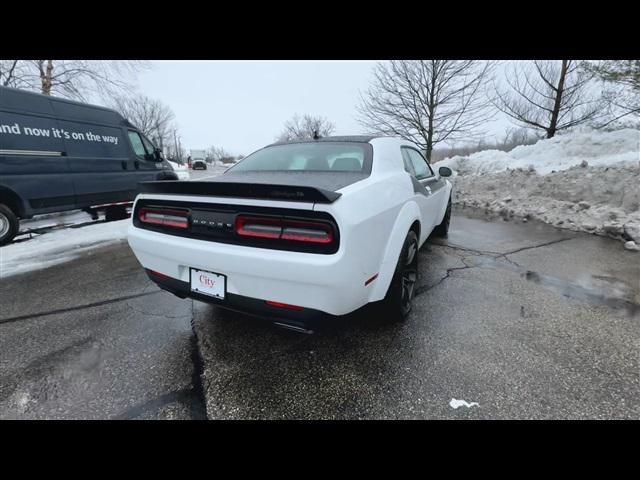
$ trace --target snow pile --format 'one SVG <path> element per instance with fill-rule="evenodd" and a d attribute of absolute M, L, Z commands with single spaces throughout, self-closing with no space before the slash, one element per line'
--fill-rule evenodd
<path fill-rule="evenodd" d="M 182 170 L 188 170 L 188 166 L 185 164 L 181 164 L 167 160 L 168 162 L 175 171 Z"/>
<path fill-rule="evenodd" d="M 12 275 L 34 270 L 44 268 L 71 260 L 91 249 L 126 239 L 126 231 L 131 219 L 117 221 L 87 226 L 80 228 L 67 228 L 44 234 L 28 240 L 13 243 L 0 248 L 0 280 Z"/>
<path fill-rule="evenodd" d="M 505 221 L 514 218 L 539 220 L 563 228 L 607 236 L 625 241 L 625 247 L 631 250 L 640 250 L 640 130 L 625 129 L 612 132 L 582 130 L 539 142 L 533 145 L 517 147 L 510 152 L 484 151 L 465 157 L 454 157 L 438 162 L 436 166 L 448 166 L 456 171 L 453 202 L 460 206 L 484 210 L 487 215 L 500 215 Z"/>
<path fill-rule="evenodd" d="M 640 161 L 640 130 L 632 129 L 624 129 L 611 132 L 586 129 L 585 130 L 558 135 L 550 139 L 541 140 L 535 144 L 519 146 L 508 152 L 493 150 L 486 150 L 467 156 L 456 156 L 438 162 L 437 166 L 447 166 L 461 175 L 493 173 L 513 169 L 532 169 L 542 176 L 555 171 L 561 171 L 586 162 L 591 166 L 600 166 L 624 163 L 637 166 Z"/>

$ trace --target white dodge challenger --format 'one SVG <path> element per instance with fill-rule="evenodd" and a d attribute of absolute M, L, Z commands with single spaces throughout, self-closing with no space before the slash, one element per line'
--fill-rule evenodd
<path fill-rule="evenodd" d="M 182 298 L 190 297 L 226 308 L 271 319 L 286 326 L 302 328 L 323 316 L 339 316 L 352 312 L 369 303 L 378 302 L 387 319 L 402 321 L 410 312 L 417 275 L 418 249 L 431 234 L 446 236 L 451 214 L 451 183 L 446 179 L 452 171 L 444 166 L 435 172 L 414 144 L 402 139 L 387 137 L 353 136 L 277 143 L 256 151 L 218 177 L 198 182 L 165 181 L 144 183 L 135 203 L 128 238 L 129 245 L 150 278 L 162 288 Z"/>

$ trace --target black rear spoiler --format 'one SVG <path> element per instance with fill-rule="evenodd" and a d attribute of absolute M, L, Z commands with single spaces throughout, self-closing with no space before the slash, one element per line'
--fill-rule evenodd
<path fill-rule="evenodd" d="M 275 200 L 321 203 L 332 203 L 340 197 L 341 193 L 336 192 L 316 187 L 272 184 L 227 182 L 217 181 L 213 182 L 193 181 L 151 181 L 147 182 L 140 182 L 140 193 L 214 196 L 225 197 L 234 197 Z"/>

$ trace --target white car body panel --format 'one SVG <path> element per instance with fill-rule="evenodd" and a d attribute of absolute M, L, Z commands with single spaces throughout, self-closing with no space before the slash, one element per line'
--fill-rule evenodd
<path fill-rule="evenodd" d="M 170 161 L 168 161 L 169 164 L 173 170 L 177 175 L 179 180 L 186 181 L 190 180 L 190 175 L 188 169 L 188 168 L 185 164 L 184 166 L 174 162 Z"/>
<path fill-rule="evenodd" d="M 442 182 L 436 173 L 439 190 L 426 196 L 415 191 L 414 182 L 405 170 L 400 150 L 401 145 L 418 148 L 408 142 L 394 138 L 374 138 L 369 142 L 373 147 L 372 171 L 369 177 L 338 190 L 343 195 L 332 203 L 310 203 L 230 197 L 212 197 L 189 195 L 141 194 L 135 199 L 175 200 L 188 204 L 193 202 L 214 203 L 321 211 L 330 214 L 338 225 L 340 236 L 339 250 L 331 255 L 267 249 L 175 236 L 130 226 L 127 240 L 143 267 L 189 283 L 189 267 L 226 275 L 227 279 L 227 292 L 248 297 L 285 303 L 336 315 L 347 314 L 371 302 L 383 299 L 389 287 L 407 233 L 415 223 L 419 224 L 419 246 L 425 241 L 433 229 L 443 219 L 452 187 L 449 181 Z M 367 286 L 365 282 L 377 275 Z"/>

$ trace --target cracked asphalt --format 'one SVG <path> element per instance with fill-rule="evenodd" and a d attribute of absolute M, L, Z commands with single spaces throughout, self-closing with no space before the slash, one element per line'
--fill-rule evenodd
<path fill-rule="evenodd" d="M 420 252 L 420 278 L 412 313 L 404 324 L 386 324 L 371 307 L 323 325 L 312 336 L 291 332 L 253 318 L 224 311 L 197 301 L 177 299 L 149 282 L 125 242 L 98 249 L 73 262 L 2 280 L 0 295 L 0 418 L 205 419 L 581 419 L 640 418 L 640 255 L 625 250 L 619 242 L 533 223 L 491 222 L 455 213 L 449 237 L 427 243 Z M 471 407 L 457 405 L 454 399 L 468 401 Z"/>
<path fill-rule="evenodd" d="M 0 419 L 188 419 L 205 417 L 199 375 L 194 366 L 196 344 L 191 324 L 191 302 L 179 302 L 171 295 L 161 291 L 149 282 L 126 243 L 122 243 L 95 250 L 80 259 L 47 269 L 3 279 L 0 292 Z"/>

